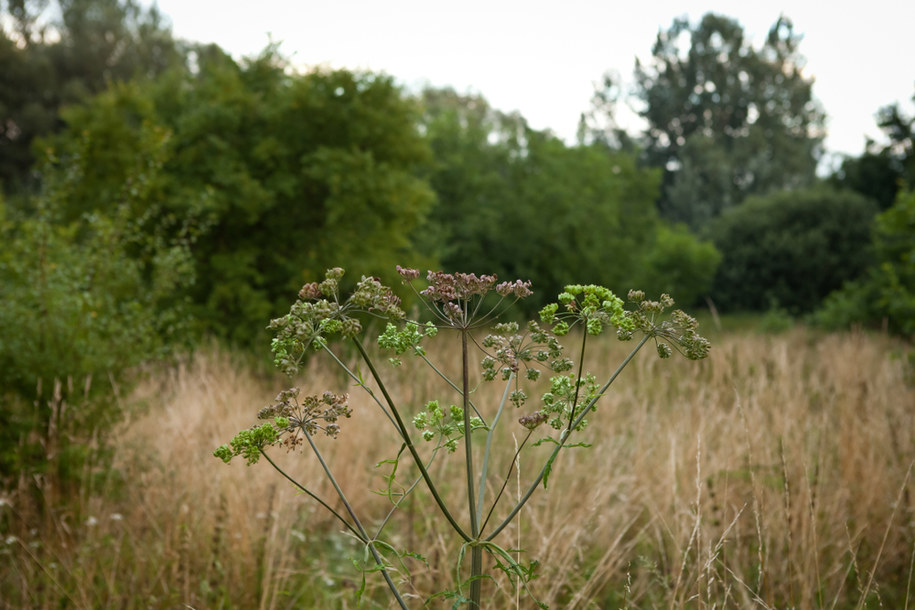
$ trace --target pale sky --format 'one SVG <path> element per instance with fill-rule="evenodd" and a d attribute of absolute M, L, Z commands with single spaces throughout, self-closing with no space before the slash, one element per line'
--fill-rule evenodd
<path fill-rule="evenodd" d="M 659 28 L 667 29 L 674 18 L 685 15 L 695 23 L 708 11 L 736 18 L 757 47 L 781 13 L 790 18 L 803 38 L 799 49 L 807 61 L 804 74 L 815 77 L 814 94 L 829 115 L 826 149 L 832 153 L 861 154 L 867 134 L 880 141 L 873 114 L 882 106 L 898 101 L 908 115 L 915 111 L 911 98 L 915 92 L 915 1 L 827 2 L 816 0 L 762 2 L 659 0 L 645 2 L 505 0 L 438 2 L 431 0 L 300 0 L 261 0 L 255 4 L 217 0 L 158 0 L 159 9 L 170 19 L 175 36 L 202 42 L 214 42 L 238 58 L 259 53 L 271 40 L 281 43 L 281 53 L 303 69 L 317 65 L 384 72 L 406 87 L 450 86 L 461 92 L 481 93 L 495 109 L 520 112 L 534 129 L 549 129 L 569 142 L 573 141 L 580 113 L 587 110 L 595 85 L 609 69 L 623 78 L 624 85 L 631 86 L 634 58 L 648 59 Z M 624 114 L 620 118 L 632 132 L 640 127 L 637 116 Z"/>

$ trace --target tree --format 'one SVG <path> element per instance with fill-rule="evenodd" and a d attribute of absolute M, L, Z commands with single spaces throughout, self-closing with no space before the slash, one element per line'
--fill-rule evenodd
<path fill-rule="evenodd" d="M 889 209 L 896 200 L 897 195 L 906 185 L 915 186 L 915 116 L 907 117 L 897 103 L 880 109 L 876 116 L 878 126 L 883 130 L 890 142 L 882 147 L 869 140 L 863 154 L 859 157 L 851 157 L 844 159 L 839 169 L 830 179 L 831 183 L 841 188 L 849 188 L 873 199 L 877 202 L 881 210 Z"/>
<path fill-rule="evenodd" d="M 83 106 L 70 108 L 63 114 L 68 126 L 60 136 L 44 143 L 64 162 L 76 152 L 88 157 L 89 165 L 78 196 L 73 198 L 67 211 L 73 216 L 112 206 L 124 177 L 126 160 L 134 161 L 145 138 L 162 130 L 169 136 L 162 172 L 153 187 L 165 217 L 190 224 L 200 232 L 194 250 L 198 279 L 192 289 L 196 315 L 215 333 L 242 342 L 251 341 L 262 327 L 261 320 L 279 315 L 290 294 L 295 294 L 305 281 L 322 276 L 326 268 L 340 264 L 391 280 L 396 263 L 418 257 L 412 238 L 433 199 L 432 191 L 415 174 L 429 159 L 429 150 L 417 131 L 416 107 L 387 76 L 343 71 L 318 71 L 295 75 L 272 48 L 260 57 L 237 63 L 216 47 L 197 49 L 197 70 L 175 69 L 152 81 L 139 81 L 114 87 Z"/>
<path fill-rule="evenodd" d="M 761 48 L 753 48 L 744 38 L 744 31 L 735 20 L 709 13 L 694 27 L 685 19 L 676 19 L 668 31 L 659 32 L 649 64 L 635 63 L 636 94 L 644 106 L 640 113 L 647 122 L 645 155 L 649 164 L 665 170 L 659 209 L 663 216 L 698 229 L 724 210 L 739 204 L 749 195 L 762 195 L 781 189 L 799 187 L 813 183 L 823 132 L 824 115 L 812 98 L 812 79 L 803 76 L 803 60 L 798 51 L 799 39 L 789 19 L 778 18 Z"/>
<path fill-rule="evenodd" d="M 761 311 L 774 307 L 784 308 L 793 314 L 813 311 L 829 293 L 841 287 L 843 282 L 859 277 L 871 265 L 870 230 L 876 210 L 875 203 L 858 194 L 821 187 L 794 191 L 785 191 L 762 197 L 752 197 L 739 206 L 726 211 L 715 222 L 712 233 L 723 258 L 716 277 L 712 296 L 721 310 Z"/>
<path fill-rule="evenodd" d="M 57 116 L 61 107 L 79 102 L 115 83 L 138 77 L 151 78 L 184 62 L 184 48 L 174 40 L 155 6 L 145 9 L 135 0 L 59 0 L 50 6 L 48 1 L 9 0 L 0 15 L 0 103 L 0 185 L 8 192 L 24 192 L 35 186 L 30 171 L 35 162 L 32 152 L 32 142 L 36 137 L 51 134 L 64 126 Z"/>
<path fill-rule="evenodd" d="M 494 111 L 480 96 L 461 96 L 450 90 L 425 91 L 423 125 L 436 160 L 428 178 L 439 199 L 430 217 L 430 233 L 441 246 L 439 255 L 446 269 L 464 269 L 533 280 L 536 294 L 529 301 L 535 308 L 562 288 L 571 268 L 583 282 L 607 285 L 623 293 L 634 286 L 643 287 L 649 275 L 652 289 L 668 290 L 683 289 L 685 299 L 691 299 L 714 274 L 714 264 L 695 263 L 703 257 L 683 256 L 674 260 L 655 250 L 664 234 L 654 206 L 659 182 L 658 171 L 639 168 L 635 154 L 613 151 L 602 141 L 571 147 L 549 134 L 531 129 L 521 116 Z M 695 245 L 696 239 L 677 233 L 680 245 Z M 686 278 L 697 278 L 698 286 L 687 286 Z"/>
<path fill-rule="evenodd" d="M 829 295 L 814 319 L 823 325 L 834 328 L 847 328 L 855 323 L 876 327 L 882 326 L 892 332 L 911 337 L 915 335 L 915 191 L 900 191 L 893 206 L 878 215 L 875 220 L 873 235 L 876 262 L 863 277 L 846 283 L 841 289 Z"/>

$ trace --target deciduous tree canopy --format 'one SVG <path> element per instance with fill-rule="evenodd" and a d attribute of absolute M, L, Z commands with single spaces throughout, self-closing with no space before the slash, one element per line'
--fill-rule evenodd
<path fill-rule="evenodd" d="M 684 19 L 675 20 L 669 29 L 659 33 L 648 64 L 636 63 L 636 94 L 643 105 L 641 113 L 648 123 L 645 154 L 649 164 L 666 170 L 658 208 L 664 216 L 699 229 L 725 209 L 741 203 L 748 195 L 761 195 L 781 189 L 801 187 L 813 183 L 823 130 L 824 114 L 812 98 L 812 79 L 803 75 L 803 60 L 798 50 L 800 40 L 787 18 L 778 19 L 760 48 L 751 47 L 740 24 L 730 18 L 709 13 L 696 25 Z"/>
<path fill-rule="evenodd" d="M 294 294 L 305 280 L 320 277 L 324 270 L 343 261 L 367 274 L 391 276 L 396 263 L 419 257 L 411 239 L 433 199 L 432 190 L 415 175 L 419 166 L 429 161 L 429 150 L 416 129 L 416 109 L 388 77 L 339 71 L 290 74 L 275 52 L 240 65 L 214 47 L 198 52 L 196 71 L 174 70 L 150 84 L 124 84 L 64 113 L 67 129 L 44 146 L 57 158 L 59 171 L 65 171 L 72 155 L 84 155 L 90 160 L 84 181 L 68 202 L 69 213 L 77 214 L 114 205 L 128 166 L 135 164 L 143 141 L 152 134 L 167 133 L 168 143 L 162 174 L 154 188 L 168 213 L 175 219 L 191 220 L 201 234 L 194 248 L 199 274 L 193 291 L 199 317 L 220 333 L 241 339 L 250 338 L 262 321 L 280 313 L 290 294 Z"/>
<path fill-rule="evenodd" d="M 183 62 L 185 49 L 174 39 L 155 6 L 147 10 L 134 0 L 58 0 L 50 4 L 46 1 L 10 0 L 0 6 L 0 62 L 0 186 L 8 192 L 20 192 L 34 188 L 30 170 L 35 162 L 31 149 L 34 138 L 54 132 L 61 127 L 57 111 L 64 105 L 77 103 L 115 83 L 138 77 L 152 78 Z"/>
<path fill-rule="evenodd" d="M 479 96 L 461 96 L 452 91 L 426 91 L 423 125 L 437 162 L 428 180 L 440 199 L 430 219 L 442 248 L 441 259 L 446 268 L 483 270 L 511 278 L 533 279 L 536 293 L 531 303 L 550 298 L 561 289 L 572 269 L 582 281 L 611 286 L 622 294 L 635 285 L 652 291 L 676 292 L 687 302 L 705 292 L 718 262 L 714 248 L 683 232 L 676 232 L 678 245 L 687 247 L 675 260 L 663 253 L 673 233 L 664 228 L 654 209 L 660 175 L 656 170 L 639 168 L 635 154 L 613 151 L 601 143 L 570 147 L 548 133 L 531 130 L 522 117 L 496 112 Z"/>
<path fill-rule="evenodd" d="M 713 293 L 717 304 L 725 311 L 759 311 L 774 307 L 783 308 L 794 314 L 812 311 L 832 291 L 840 287 L 842 282 L 860 276 L 872 261 L 870 228 L 877 209 L 873 202 L 855 193 L 820 187 L 795 191 L 785 191 L 762 197 L 754 197 L 726 212 L 717 220 L 713 229 L 714 240 L 723 257 L 723 263 L 718 272 Z"/>

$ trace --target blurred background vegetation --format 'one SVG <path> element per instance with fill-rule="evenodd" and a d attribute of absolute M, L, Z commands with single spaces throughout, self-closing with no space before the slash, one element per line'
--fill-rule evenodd
<path fill-rule="evenodd" d="M 263 355 L 268 319 L 284 314 L 299 287 L 333 265 L 395 283 L 394 265 L 485 273 L 534 281 L 534 308 L 569 281 L 671 293 L 682 307 L 708 307 L 715 315 L 754 312 L 799 318 L 831 329 L 878 328 L 910 339 L 915 332 L 915 109 L 895 105 L 873 110 L 888 144 L 869 143 L 860 156 L 846 158 L 831 175 L 818 175 L 826 115 L 814 98 L 812 80 L 802 75 L 800 42 L 789 20 L 779 18 L 760 47 L 751 47 L 735 19 L 710 13 L 697 22 L 677 21 L 657 36 L 649 62 L 635 64 L 636 98 L 648 128 L 629 134 L 614 122 L 614 108 L 622 99 L 617 83 L 607 78 L 582 117 L 576 143 L 530 128 L 522 115 L 493 109 L 483 97 L 440 88 L 409 92 L 387 75 L 341 70 L 296 71 L 275 46 L 254 57 L 237 60 L 216 46 L 174 39 L 160 14 L 131 0 L 0 1 L 0 302 L 0 485 L 46 499 L 51 479 L 60 493 L 92 484 L 87 469 L 107 453 L 106 434 L 122 414 L 123 395 L 139 366 L 214 340 Z"/>

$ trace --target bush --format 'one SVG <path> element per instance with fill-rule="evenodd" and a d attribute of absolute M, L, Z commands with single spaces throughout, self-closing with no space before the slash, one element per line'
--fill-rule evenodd
<path fill-rule="evenodd" d="M 195 316 L 212 333 L 245 345 L 263 332 L 262 320 L 281 315 L 287 300 L 305 280 L 318 278 L 331 263 L 341 261 L 390 280 L 395 261 L 417 257 L 411 236 L 435 198 L 427 184 L 414 175 L 416 167 L 429 160 L 429 149 L 416 130 L 416 109 L 389 77 L 343 71 L 319 71 L 295 75 L 270 48 L 259 58 L 237 63 L 216 48 L 199 50 L 199 71 L 174 70 L 151 82 L 138 81 L 115 87 L 62 114 L 68 126 L 60 135 L 43 143 L 63 159 L 74 158 L 74 150 L 88 159 L 85 179 L 68 205 L 68 213 L 110 209 L 123 182 L 126 160 L 142 158 L 145 140 L 157 133 L 169 134 L 162 170 L 152 186 L 163 204 L 162 217 L 191 218 L 201 229 L 194 252 L 198 280 L 191 289 Z"/>
<path fill-rule="evenodd" d="M 712 227 L 712 239 L 724 257 L 714 282 L 713 297 L 721 310 L 763 311 L 774 307 L 781 308 L 793 315 L 814 310 L 829 293 L 865 272 L 873 259 L 870 247 L 870 228 L 877 210 L 873 202 L 855 193 L 819 187 L 811 189 L 781 192 L 769 196 L 749 199 L 743 204 L 724 213 Z"/>
<path fill-rule="evenodd" d="M 893 207 L 877 216 L 874 226 L 874 248 L 877 262 L 863 278 L 845 284 L 841 289 L 830 294 L 814 317 L 814 321 L 830 328 L 840 328 L 855 324 L 874 326 L 883 326 L 892 332 L 905 335 L 915 335 L 915 191 L 900 192 Z"/>
<path fill-rule="evenodd" d="M 164 354 L 171 342 L 187 335 L 180 291 L 193 279 L 187 242 L 166 242 L 156 230 L 131 216 L 132 206 L 154 207 L 142 185 L 158 167 L 136 168 L 123 188 L 123 204 L 108 214 L 92 213 L 72 222 L 62 222 L 60 212 L 83 175 L 81 164 L 68 165 L 60 181 L 47 184 L 43 193 L 32 202 L 28 217 L 11 218 L 6 205 L 0 220 L 0 236 L 6 245 L 0 257 L 0 288 L 4 301 L 0 313 L 0 399 L 4 404 L 0 417 L 0 483 L 56 468 L 59 481 L 72 482 L 94 450 L 103 448 L 104 433 L 119 416 L 116 389 L 132 366 Z"/>
<path fill-rule="evenodd" d="M 653 294 L 665 293 L 678 296 L 678 302 L 684 305 L 693 305 L 702 297 L 708 295 L 718 267 L 721 261 L 721 255 L 711 242 L 698 240 L 683 224 L 671 226 L 661 223 L 658 227 L 654 243 L 648 251 L 643 262 L 644 268 L 638 278 L 633 278 L 632 283 L 646 286 L 646 293 Z"/>

